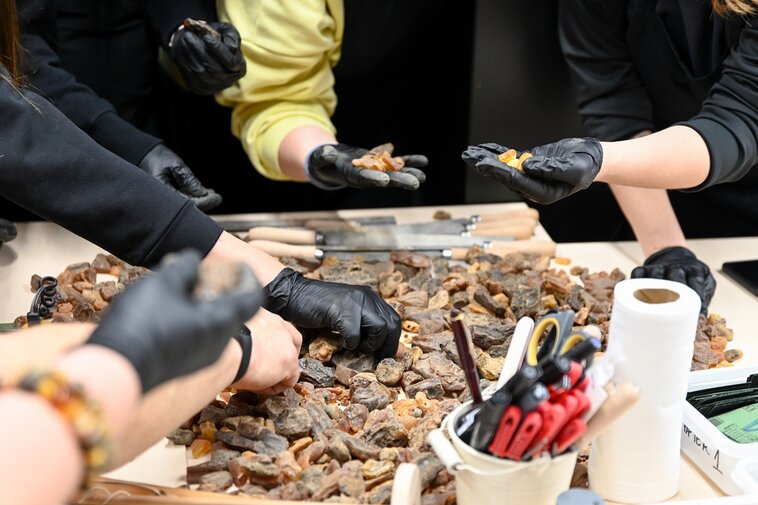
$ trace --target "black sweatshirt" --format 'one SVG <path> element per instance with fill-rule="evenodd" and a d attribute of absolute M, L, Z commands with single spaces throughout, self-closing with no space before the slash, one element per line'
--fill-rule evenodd
<path fill-rule="evenodd" d="M 604 140 L 621 140 L 644 130 L 658 130 L 677 123 L 691 127 L 698 132 L 708 146 L 711 162 L 709 177 L 697 189 L 741 179 L 758 163 L 758 19 L 723 21 L 710 11 L 710 2 L 686 0 L 562 0 L 560 16 L 561 44 L 574 80 L 579 108 L 589 134 Z M 668 46 L 672 47 L 673 59 L 667 59 Z M 680 63 L 684 70 L 674 69 L 672 62 Z M 734 42 L 729 41 L 729 33 L 734 33 Z"/>
<path fill-rule="evenodd" d="M 189 247 L 196 248 L 205 256 L 216 242 L 222 231 L 220 226 L 200 211 L 188 200 L 174 192 L 157 180 L 101 147 L 68 120 L 46 100 L 29 91 L 19 91 L 11 85 L 8 72 L 0 65 L 0 109 L 2 113 L 0 124 L 0 195 L 48 220 L 53 221 L 132 264 L 150 266 L 155 264 L 167 253 Z"/>
<path fill-rule="evenodd" d="M 138 164 L 151 149 L 162 141 L 141 131 L 119 117 L 110 103 L 97 96 L 92 89 L 76 81 L 75 77 L 63 67 L 54 49 L 56 42 L 56 26 L 54 6 L 52 0 L 18 0 L 19 18 L 22 37 L 21 42 L 24 52 L 22 56 L 22 70 L 31 88 L 47 98 L 75 124 L 102 146 L 134 165 Z"/>

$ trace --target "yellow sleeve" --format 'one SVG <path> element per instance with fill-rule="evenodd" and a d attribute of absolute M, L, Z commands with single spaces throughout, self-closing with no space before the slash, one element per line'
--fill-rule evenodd
<path fill-rule="evenodd" d="M 239 138 L 252 163 L 261 174 L 271 179 L 287 180 L 280 170 L 278 159 L 279 146 L 288 133 L 301 125 L 315 125 L 336 133 L 330 117 L 334 112 L 337 100 L 334 90 L 334 79 L 332 68 L 339 58 L 343 12 L 332 12 L 333 2 L 322 0 L 218 0 L 219 19 L 233 24 L 241 34 L 243 51 L 247 64 L 247 74 L 236 84 L 216 96 L 220 104 L 233 108 L 232 133 Z"/>

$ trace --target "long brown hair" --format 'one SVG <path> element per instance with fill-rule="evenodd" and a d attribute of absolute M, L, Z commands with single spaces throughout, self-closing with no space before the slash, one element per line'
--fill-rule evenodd
<path fill-rule="evenodd" d="M 0 62 L 10 73 L 15 83 L 18 84 L 20 78 L 19 45 L 19 37 L 18 22 L 16 10 L 16 0 L 0 0 Z"/>
<path fill-rule="evenodd" d="M 712 0 L 713 9 L 717 13 L 723 16 L 734 15 L 738 15 L 738 16 L 755 14 L 758 10 L 758 1 L 754 0 Z"/>

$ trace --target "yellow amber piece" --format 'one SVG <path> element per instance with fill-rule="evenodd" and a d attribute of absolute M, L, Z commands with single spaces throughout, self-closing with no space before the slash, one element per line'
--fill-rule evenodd
<path fill-rule="evenodd" d="M 193 458 L 199 458 L 209 453 L 211 449 L 211 442 L 207 440 L 201 439 L 195 439 L 191 445 L 191 449 Z"/>

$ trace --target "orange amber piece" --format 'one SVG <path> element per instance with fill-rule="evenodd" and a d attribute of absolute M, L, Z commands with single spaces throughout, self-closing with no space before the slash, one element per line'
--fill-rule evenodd
<path fill-rule="evenodd" d="M 518 160 L 518 164 L 517 169 L 521 171 L 523 171 L 522 167 L 523 163 L 526 159 L 530 158 L 534 155 L 528 152 L 524 152 L 519 158 Z"/>
<path fill-rule="evenodd" d="M 505 152 L 500 154 L 498 157 L 499 161 L 500 161 L 507 164 L 513 160 L 517 159 L 517 151 L 513 149 L 509 149 L 509 150 Z"/>
<path fill-rule="evenodd" d="M 200 431 L 200 438 L 201 438 L 210 442 L 215 442 L 216 438 L 216 432 L 217 430 L 215 424 L 211 421 L 207 421 L 202 423 L 198 426 Z"/>
<path fill-rule="evenodd" d="M 211 444 L 208 440 L 200 439 L 195 439 L 191 445 L 191 449 L 193 458 L 199 458 L 209 453 L 211 449 Z"/>

